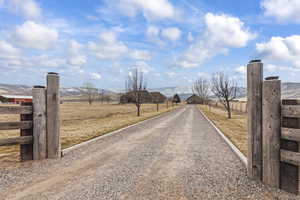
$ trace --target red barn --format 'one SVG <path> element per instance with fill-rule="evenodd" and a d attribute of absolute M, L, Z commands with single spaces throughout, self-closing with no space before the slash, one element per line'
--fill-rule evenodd
<path fill-rule="evenodd" d="M 0 95 L 0 101 L 9 103 L 20 104 L 23 102 L 32 102 L 32 96 L 28 96 L 14 95 Z"/>

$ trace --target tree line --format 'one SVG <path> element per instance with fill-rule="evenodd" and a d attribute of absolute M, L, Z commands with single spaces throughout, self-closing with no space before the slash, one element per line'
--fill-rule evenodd
<path fill-rule="evenodd" d="M 211 80 L 204 77 L 200 77 L 193 83 L 192 88 L 192 92 L 202 99 L 203 104 L 209 104 L 212 98 L 216 98 L 224 107 L 227 112 L 227 115 L 229 119 L 232 117 L 231 111 L 231 107 L 230 102 L 235 99 L 238 95 L 238 89 L 237 82 L 222 72 L 213 74 Z M 147 88 L 147 83 L 144 76 L 144 73 L 137 68 L 136 67 L 127 77 L 125 83 L 125 93 L 130 94 L 137 109 L 137 116 L 141 116 L 141 107 L 144 102 L 144 95 Z M 85 97 L 91 106 L 94 101 L 108 102 L 109 103 L 112 99 L 110 95 L 106 95 L 104 90 L 95 88 L 92 83 L 86 83 L 83 87 L 85 93 Z M 167 98 L 167 108 L 170 101 L 173 105 L 182 102 L 178 94 L 176 94 L 171 98 Z M 159 105 L 162 101 L 158 95 L 153 97 L 155 98 L 151 101 L 157 105 L 157 112 L 159 109 Z"/>
<path fill-rule="evenodd" d="M 94 84 L 87 82 L 88 83 L 84 83 L 83 87 L 82 87 L 84 94 L 83 98 L 88 101 L 89 105 L 93 105 L 91 104 L 95 101 L 98 101 L 102 103 L 103 104 L 104 102 L 109 103 L 112 101 L 112 97 L 110 95 L 106 94 L 104 89 L 99 89 L 94 86 Z"/>
<path fill-rule="evenodd" d="M 131 71 L 130 75 L 128 75 L 126 80 L 125 83 L 125 91 L 128 95 L 130 93 L 134 100 L 133 101 L 137 109 L 137 116 L 141 116 L 141 107 L 143 103 L 145 103 L 143 94 L 144 95 L 147 88 L 147 83 L 144 77 L 144 73 L 137 68 L 135 68 L 135 69 Z M 173 106 L 175 102 L 176 104 L 181 102 L 179 95 L 176 94 L 171 100 L 169 99 L 165 100 L 167 101 L 167 108 L 169 101 L 171 101 Z M 155 95 L 153 101 L 157 106 L 157 111 L 159 111 L 159 105 L 162 101 L 161 102 L 161 98 L 159 95 Z"/>
<path fill-rule="evenodd" d="M 207 78 L 203 77 L 198 78 L 194 83 L 192 87 L 192 91 L 196 94 L 203 100 L 204 104 L 208 104 L 211 99 L 211 97 L 214 97 L 218 99 L 218 100 L 224 107 L 227 112 L 227 115 L 230 120 L 231 116 L 231 109 L 230 102 L 236 98 L 237 98 L 238 94 L 238 89 L 237 82 L 233 79 L 232 79 L 227 75 L 226 75 L 222 72 L 220 72 L 213 75 L 210 81 Z"/>

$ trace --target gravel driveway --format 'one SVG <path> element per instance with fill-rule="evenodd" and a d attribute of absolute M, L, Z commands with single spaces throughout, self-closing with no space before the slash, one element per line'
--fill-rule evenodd
<path fill-rule="evenodd" d="M 186 106 L 161 116 L 104 138 L 92 144 L 73 151 L 68 154 L 60 160 L 49 160 L 23 163 L 19 166 L 11 169 L 0 169 L 0 199 L 36 199 L 40 200 L 47 199 L 64 199 L 68 200 L 99 199 L 149 200 L 170 199 L 179 200 L 198 199 L 297 199 L 296 196 L 290 195 L 284 192 L 265 187 L 246 178 L 246 168 L 217 134 L 213 128 L 200 113 L 195 106 Z"/>

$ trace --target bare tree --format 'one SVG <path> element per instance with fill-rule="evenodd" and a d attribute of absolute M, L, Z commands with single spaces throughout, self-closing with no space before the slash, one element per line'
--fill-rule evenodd
<path fill-rule="evenodd" d="M 202 100 L 203 104 L 206 104 L 208 100 L 209 94 L 209 87 L 210 89 L 209 81 L 206 79 L 202 77 L 201 77 L 195 81 L 192 87 L 193 94 L 194 93 L 196 93 Z"/>
<path fill-rule="evenodd" d="M 104 89 L 100 89 L 99 99 L 101 102 L 102 105 L 104 102 L 105 97 L 104 94 L 105 93 Z"/>
<path fill-rule="evenodd" d="M 216 73 L 212 78 L 212 85 L 211 90 L 212 92 L 219 100 L 224 106 L 227 112 L 229 120 L 231 117 L 231 112 L 230 101 L 231 101 L 236 98 L 237 94 L 237 84 L 234 80 L 230 80 L 228 76 L 221 72 L 220 73 Z"/>
<path fill-rule="evenodd" d="M 89 103 L 89 105 L 92 105 L 93 101 L 94 102 L 98 95 L 98 91 L 97 88 L 95 88 L 93 84 L 89 82 L 88 82 L 84 84 L 83 87 L 85 94 L 85 99 L 87 99 Z"/>
<path fill-rule="evenodd" d="M 129 76 L 128 77 L 125 84 L 125 89 L 126 89 L 128 94 L 133 97 L 133 100 L 137 108 L 137 116 L 140 116 L 140 110 L 141 106 L 144 102 L 144 98 L 143 95 L 146 89 L 146 83 L 144 79 L 144 75 L 143 72 L 139 71 L 137 67 L 136 69 L 135 69 L 131 71 L 131 75 Z"/>
<path fill-rule="evenodd" d="M 167 98 L 159 92 L 152 92 L 151 94 L 152 98 L 152 102 L 156 104 L 157 109 L 157 113 L 159 110 L 159 105 L 160 103 L 164 103 Z"/>
<path fill-rule="evenodd" d="M 110 95 L 106 95 L 102 98 L 107 102 L 108 105 L 110 103 L 112 99 Z"/>

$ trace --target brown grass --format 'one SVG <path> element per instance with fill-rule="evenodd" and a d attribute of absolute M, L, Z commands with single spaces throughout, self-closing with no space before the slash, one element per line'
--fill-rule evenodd
<path fill-rule="evenodd" d="M 170 105 L 168 109 L 166 108 L 166 104 L 159 104 L 159 112 L 156 111 L 156 104 L 142 104 L 142 117 L 136 117 L 136 107 L 132 104 L 125 104 L 121 105 L 117 104 L 102 104 L 99 102 L 95 102 L 91 107 L 85 102 L 66 102 L 60 106 L 61 116 L 61 136 L 62 148 L 66 148 L 71 146 L 107 133 L 138 122 L 155 116 L 173 109 Z M 18 158 L 19 146 L 12 146 L 8 147 L 0 147 L 0 157 L 2 161 L 7 159 L 7 161 Z M 19 136 L 19 131 L 15 130 L 11 131 L 0 131 L 0 138 L 5 138 Z M 0 121 L 19 121 L 19 115 L 0 115 Z"/>
<path fill-rule="evenodd" d="M 244 155 L 247 155 L 247 118 L 245 113 L 241 113 L 233 112 L 232 115 L 232 119 L 227 119 L 227 114 L 225 110 L 220 108 L 212 107 L 209 110 L 208 106 L 200 105 L 199 107 L 209 119 L 213 121 L 216 126 L 223 132 Z"/>

